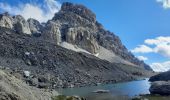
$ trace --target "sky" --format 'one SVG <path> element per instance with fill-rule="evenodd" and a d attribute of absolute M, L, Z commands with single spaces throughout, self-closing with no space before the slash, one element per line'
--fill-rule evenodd
<path fill-rule="evenodd" d="M 108 30 L 119 36 L 123 43 L 128 49 L 130 51 L 137 57 L 142 60 L 143 60 L 148 64 L 156 71 L 166 71 L 170 69 L 170 0 L 0 0 L 0 13 L 6 12 L 6 11 L 13 15 L 19 14 L 23 16 L 27 19 L 31 17 L 36 19 L 41 22 L 45 22 L 53 17 L 55 13 L 59 11 L 61 6 L 63 2 L 70 2 L 84 5 L 93 11 L 96 15 L 99 22 L 102 23 L 106 30 Z"/>

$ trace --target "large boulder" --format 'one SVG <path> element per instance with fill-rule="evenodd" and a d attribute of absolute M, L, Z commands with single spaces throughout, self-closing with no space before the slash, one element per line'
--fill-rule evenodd
<path fill-rule="evenodd" d="M 55 42 L 53 43 L 59 44 L 60 43 L 62 39 L 61 39 L 60 24 L 61 23 L 50 21 L 48 21 L 43 31 L 43 35 L 42 33 L 44 39 L 48 41 Z"/>
<path fill-rule="evenodd" d="M 31 34 L 31 33 L 28 22 L 21 16 L 19 15 L 17 15 L 13 17 L 14 21 L 14 25 L 15 29 L 17 32 L 18 33 L 23 34 L 21 33 L 27 34 Z"/>
<path fill-rule="evenodd" d="M 0 14 L 0 26 L 3 27 L 9 28 L 12 29 L 13 27 L 13 18 L 7 13 L 3 13 L 5 14 Z"/>
<path fill-rule="evenodd" d="M 157 82 L 153 82 L 149 90 L 152 94 L 156 94 L 165 95 L 170 95 L 170 81 L 155 81 Z"/>
<path fill-rule="evenodd" d="M 41 32 L 43 27 L 40 22 L 34 19 L 31 18 L 26 21 L 28 22 L 31 33 L 35 36 L 41 36 Z"/>

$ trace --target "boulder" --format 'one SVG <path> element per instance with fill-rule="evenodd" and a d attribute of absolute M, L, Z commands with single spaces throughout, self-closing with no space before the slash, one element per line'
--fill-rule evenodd
<path fill-rule="evenodd" d="M 27 21 L 29 25 L 30 30 L 33 35 L 37 37 L 41 36 L 42 27 L 43 27 L 40 23 L 40 22 L 34 19 L 31 18 L 27 20 Z"/>
<path fill-rule="evenodd" d="M 60 23 L 55 22 L 51 21 L 48 21 L 43 32 L 43 38 L 48 41 L 55 42 L 53 43 L 59 44 L 61 41 L 61 36 L 60 27 Z"/>
<path fill-rule="evenodd" d="M 16 28 L 14 28 L 17 32 L 18 33 L 23 34 L 21 33 L 27 34 L 31 34 L 30 27 L 29 29 L 29 24 L 22 16 L 18 15 L 17 15 L 13 17 L 14 21 L 14 27 Z"/>
<path fill-rule="evenodd" d="M 13 27 L 13 20 L 11 16 L 7 13 L 3 13 L 5 14 L 0 14 L 0 26 L 3 27 L 9 28 L 12 29 Z"/>
<path fill-rule="evenodd" d="M 155 81 L 157 82 L 153 82 L 151 85 L 150 89 L 148 90 L 152 93 L 150 94 L 155 94 L 166 95 L 170 95 L 170 81 Z"/>

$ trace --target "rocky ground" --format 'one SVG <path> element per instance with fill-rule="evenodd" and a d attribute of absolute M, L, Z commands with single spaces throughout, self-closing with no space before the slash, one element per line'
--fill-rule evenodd
<path fill-rule="evenodd" d="M 54 96 L 58 95 L 58 93 L 54 91 L 51 91 L 43 89 L 39 89 L 34 87 L 28 86 L 29 85 L 24 82 L 25 81 L 20 80 L 12 75 L 12 74 L 8 72 L 10 71 L 0 69 L 0 100 L 51 100 L 51 97 Z"/>
<path fill-rule="evenodd" d="M 150 88 L 150 92 L 153 94 L 168 95 L 170 95 L 170 79 L 169 74 L 170 76 L 170 71 L 166 72 L 164 72 L 151 77 L 151 78 L 148 80 L 152 82 L 152 84 Z"/>

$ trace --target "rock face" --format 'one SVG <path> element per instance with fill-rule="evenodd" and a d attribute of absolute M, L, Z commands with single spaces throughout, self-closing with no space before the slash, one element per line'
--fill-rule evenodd
<path fill-rule="evenodd" d="M 149 90 L 152 94 L 156 94 L 165 95 L 170 95 L 170 81 L 157 81 L 153 83 L 152 84 Z"/>
<path fill-rule="evenodd" d="M 41 36 L 42 31 L 43 27 L 37 20 L 31 18 L 27 20 L 28 22 L 31 33 L 35 36 Z"/>
<path fill-rule="evenodd" d="M 7 13 L 3 13 L 5 14 L 1 14 L 0 17 L 0 26 L 3 27 L 9 28 L 12 29 L 13 27 L 13 20 L 11 16 Z"/>
<path fill-rule="evenodd" d="M 100 23 L 96 21 L 96 17 L 94 13 L 82 5 L 80 5 L 69 3 L 65 2 L 67 3 L 63 3 L 63 4 L 60 11 L 57 13 L 55 15 L 51 21 L 57 23 L 55 22 L 60 23 L 60 27 L 59 28 L 61 36 L 61 40 L 78 46 L 79 47 L 84 49 L 93 54 L 95 54 L 99 53 L 100 49 L 100 45 L 101 46 L 111 51 L 123 59 L 128 61 L 136 65 L 143 67 L 148 70 L 151 70 L 151 68 L 142 61 L 139 61 L 133 54 L 129 52 L 126 48 L 121 42 L 121 41 L 118 36 L 114 35 L 115 34 L 109 31 L 106 31 Z"/>
<path fill-rule="evenodd" d="M 31 33 L 28 22 L 22 17 L 22 16 L 18 15 L 13 17 L 14 21 L 14 25 L 15 29 L 17 32 L 17 33 L 21 33 L 19 34 L 23 33 L 27 34 L 31 34 Z"/>

